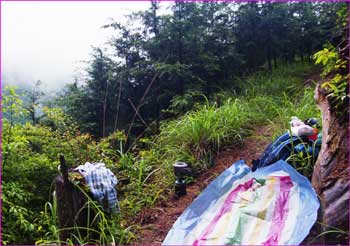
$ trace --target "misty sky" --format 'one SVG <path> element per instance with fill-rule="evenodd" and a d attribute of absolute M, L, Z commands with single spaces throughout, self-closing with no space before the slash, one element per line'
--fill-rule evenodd
<path fill-rule="evenodd" d="M 149 8 L 150 2 L 143 1 L 137 2 L 42 2 L 1 2 L 1 55 L 2 77 L 3 83 L 15 85 L 15 84 L 32 83 L 38 80 L 43 81 L 45 89 L 50 91 L 60 89 L 64 83 L 72 82 L 74 77 L 84 65 L 83 61 L 87 61 L 92 50 L 92 46 L 103 46 L 113 34 L 112 29 L 101 29 L 102 25 L 110 23 L 112 19 L 125 23 L 124 15 L 133 12 Z M 166 9 L 163 2 L 163 11 Z"/>

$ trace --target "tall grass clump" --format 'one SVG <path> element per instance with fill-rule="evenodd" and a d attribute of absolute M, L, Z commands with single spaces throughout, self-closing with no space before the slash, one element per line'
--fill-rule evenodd
<path fill-rule="evenodd" d="M 313 68 L 311 63 L 303 62 L 299 62 L 297 63 L 287 64 L 271 71 L 264 70 L 250 75 L 246 78 L 244 78 L 238 82 L 241 89 L 242 94 L 249 97 L 266 96 L 273 96 L 277 98 L 281 97 L 282 93 L 287 93 L 289 95 L 297 94 L 303 91 L 304 87 L 303 83 L 303 79 L 311 70 Z"/>
<path fill-rule="evenodd" d="M 219 107 L 215 104 L 211 105 L 209 103 L 185 115 L 178 120 L 172 121 L 165 125 L 156 141 L 156 145 L 160 147 L 159 150 L 163 160 L 167 162 L 173 162 L 179 160 L 186 161 L 192 164 L 195 169 L 208 168 L 213 164 L 213 157 L 220 147 L 229 143 L 239 143 L 247 134 L 248 129 L 243 125 L 249 120 L 249 108 L 247 102 L 239 99 L 229 99 L 223 106 Z"/>
<path fill-rule="evenodd" d="M 314 98 L 314 90 L 310 88 L 303 90 L 299 95 L 290 96 L 285 93 L 281 93 L 281 97 L 267 96 L 258 96 L 254 98 L 249 99 L 250 106 L 252 111 L 259 111 L 259 113 L 253 114 L 257 117 L 251 119 L 255 125 L 264 124 L 269 124 L 273 130 L 273 136 L 276 137 L 290 128 L 289 122 L 292 116 L 296 116 L 301 119 L 304 120 L 308 118 L 316 118 L 320 121 L 321 117 L 320 112 L 317 107 Z"/>

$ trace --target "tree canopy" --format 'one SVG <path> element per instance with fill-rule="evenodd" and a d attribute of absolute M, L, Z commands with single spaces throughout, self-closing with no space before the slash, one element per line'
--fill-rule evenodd
<path fill-rule="evenodd" d="M 185 112 L 192 107 L 195 102 L 204 98 L 197 95 L 205 95 L 208 99 L 217 93 L 228 90 L 239 91 L 235 78 L 263 69 L 272 69 L 297 60 L 309 60 L 314 52 L 321 49 L 324 43 L 335 41 L 333 36 L 335 32 L 331 27 L 335 26 L 337 10 L 346 3 L 304 3 L 290 2 L 282 3 L 260 2 L 235 3 L 219 2 L 190 2 L 176 1 L 170 6 L 171 14 L 159 15 L 160 4 L 156 1 L 152 1 L 148 10 L 131 14 L 127 17 L 134 25 L 123 25 L 115 21 L 104 27 L 115 29 L 115 35 L 109 43 L 109 49 L 113 50 L 113 55 L 108 55 L 102 48 L 93 48 L 87 71 L 88 76 L 79 87 L 77 83 L 67 85 L 58 101 L 68 114 L 80 123 L 82 131 L 91 133 L 97 138 L 106 136 L 117 129 L 121 129 L 136 135 L 140 134 L 146 129 L 154 133 L 158 131 L 160 121 Z"/>

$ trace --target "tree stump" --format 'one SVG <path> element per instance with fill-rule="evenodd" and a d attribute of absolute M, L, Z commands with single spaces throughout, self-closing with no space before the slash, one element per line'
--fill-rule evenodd
<path fill-rule="evenodd" d="M 82 238 L 95 238 L 99 235 L 95 235 L 87 230 L 87 228 L 91 227 L 91 222 L 95 215 L 92 210 L 88 211 L 88 209 L 86 206 L 88 199 L 85 194 L 84 194 L 68 180 L 68 167 L 67 167 L 63 156 L 60 156 L 61 168 L 62 174 L 55 178 L 55 187 L 57 203 L 57 212 L 59 227 L 60 229 L 59 238 L 62 243 L 67 241 L 68 238 L 70 238 L 74 241 L 72 234 L 78 235 Z M 77 227 L 82 229 L 72 228 Z"/>
<path fill-rule="evenodd" d="M 337 228 L 347 232 L 349 231 L 349 143 L 349 131 L 348 112 L 346 109 L 346 115 L 339 116 L 333 108 L 319 82 L 316 88 L 315 98 L 322 114 L 322 122 L 323 126 L 322 133 L 322 145 L 319 157 L 314 167 L 312 183 L 319 197 L 321 205 L 321 210 L 319 215 L 319 219 L 324 225 L 322 231 L 328 231 Z M 344 244 L 348 245 L 349 239 L 347 234 L 335 233 L 325 234 L 323 241 L 329 244 Z"/>

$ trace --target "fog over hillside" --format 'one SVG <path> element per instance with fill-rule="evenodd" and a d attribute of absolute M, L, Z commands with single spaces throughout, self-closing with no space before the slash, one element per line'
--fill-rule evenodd
<path fill-rule="evenodd" d="M 103 47 L 113 34 L 112 29 L 103 29 L 102 26 L 111 22 L 111 18 L 120 22 L 125 22 L 124 16 L 135 11 L 143 10 L 149 8 L 150 2 L 3 2 L 1 20 L 1 60 L 2 84 L 18 85 L 25 87 L 40 79 L 43 83 L 43 88 L 47 91 L 57 91 L 67 83 L 73 82 L 75 78 L 80 76 L 85 65 L 84 61 L 89 60 L 92 47 Z"/>

